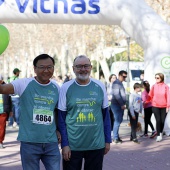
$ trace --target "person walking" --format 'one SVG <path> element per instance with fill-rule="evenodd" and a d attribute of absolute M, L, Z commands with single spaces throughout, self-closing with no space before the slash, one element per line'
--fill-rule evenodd
<path fill-rule="evenodd" d="M 59 95 L 59 87 L 56 82 L 49 80 L 52 76 L 54 71 L 54 67 L 55 63 L 53 58 L 46 54 L 41 54 L 34 59 L 33 64 L 36 75 L 35 77 L 29 78 L 18 79 L 11 82 L 10 84 L 0 85 L 0 94 L 16 94 L 20 96 L 20 108 L 21 112 L 20 117 L 20 123 L 18 137 L 17 139 L 21 142 L 20 150 L 22 166 L 24 170 L 30 170 L 34 169 L 38 170 L 40 165 L 40 160 L 42 161 L 46 169 L 47 170 L 60 170 L 60 152 L 58 146 L 58 141 L 62 140 L 59 134 L 57 139 L 56 131 L 57 125 L 55 120 L 56 116 L 54 111 L 57 106 Z"/>
<path fill-rule="evenodd" d="M 13 95 L 11 96 L 13 108 L 12 109 L 13 111 L 11 115 L 10 113 L 9 121 L 9 125 L 11 128 L 14 127 L 18 128 L 19 126 L 19 120 L 20 110 L 19 105 L 20 101 L 19 100 L 19 96 L 17 95 Z M 20 70 L 17 68 L 16 67 L 13 71 L 13 73 L 14 75 L 8 79 L 8 83 L 10 83 L 15 80 L 19 79 L 19 77 L 21 70 Z"/>
<path fill-rule="evenodd" d="M 112 94 L 111 105 L 111 109 L 114 114 L 114 119 L 113 136 L 114 140 L 113 138 L 115 144 L 119 144 L 123 142 L 122 141 L 119 136 L 119 129 L 121 122 L 122 124 L 123 119 L 124 111 L 126 108 L 126 96 L 125 89 L 122 83 L 127 77 L 127 72 L 123 70 L 119 72 L 118 79 L 113 82 L 112 87 Z"/>
<path fill-rule="evenodd" d="M 155 74 L 155 78 L 156 82 L 151 88 L 151 89 L 149 93 L 150 98 L 151 96 L 152 106 L 152 110 L 155 116 L 156 120 L 157 140 L 156 138 L 157 143 L 158 142 L 162 141 L 163 130 L 166 116 L 169 110 L 170 106 L 170 94 L 168 84 L 167 86 L 164 82 L 164 74 L 160 73 L 156 73 L 158 74 Z"/>
<path fill-rule="evenodd" d="M 6 148 L 5 147 L 3 143 L 5 136 L 6 126 L 6 122 L 8 119 L 9 113 L 12 112 L 12 107 L 11 96 L 4 94 L 5 95 L 0 94 L 0 149 Z M 4 82 L 2 77 L 0 74 L 0 84 L 5 84 L 5 82 Z"/>
<path fill-rule="evenodd" d="M 152 134 L 151 134 L 150 138 L 154 138 L 157 134 L 151 121 L 152 111 L 152 103 L 147 101 L 149 100 L 150 85 L 148 81 L 143 81 L 142 83 L 144 90 L 142 93 L 142 97 L 144 112 L 144 125 L 145 123 L 144 128 L 145 126 L 144 131 L 144 135 L 143 133 L 142 137 L 146 137 L 147 139 L 148 135 L 148 125 L 150 126 L 152 130 Z"/>
<path fill-rule="evenodd" d="M 128 113 L 130 120 L 131 128 L 131 132 L 130 141 L 134 141 L 133 142 L 138 144 L 140 143 L 137 138 L 136 131 L 138 121 L 139 113 L 142 113 L 142 99 L 140 94 L 138 93 L 141 92 L 141 84 L 137 83 L 135 83 L 133 87 L 134 87 L 134 92 L 130 94 L 129 101 L 129 106 Z"/>
<path fill-rule="evenodd" d="M 107 92 L 109 103 L 109 108 L 111 123 L 111 132 L 112 134 L 111 135 L 113 139 L 113 133 L 114 119 L 114 113 L 112 111 L 110 106 L 112 97 L 112 86 L 113 82 L 117 79 L 117 76 L 115 74 L 111 74 L 109 77 L 109 83 L 107 85 Z"/>
<path fill-rule="evenodd" d="M 73 70 L 76 76 L 76 78 L 69 81 L 63 84 L 60 91 L 59 102 L 59 116 L 58 120 L 59 130 L 61 134 L 62 139 L 61 143 L 63 159 L 63 170 L 82 170 L 82 161 L 84 157 L 84 170 L 102 170 L 103 160 L 104 154 L 107 154 L 110 149 L 111 138 L 111 134 L 110 117 L 108 109 L 108 102 L 106 90 L 104 84 L 98 80 L 89 77 L 91 72 L 92 66 L 89 58 L 83 55 L 80 55 L 74 59 L 73 66 Z"/>

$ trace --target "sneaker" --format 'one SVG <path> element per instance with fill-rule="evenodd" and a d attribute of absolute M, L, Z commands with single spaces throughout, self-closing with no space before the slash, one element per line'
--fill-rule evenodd
<path fill-rule="evenodd" d="M 153 132 L 152 133 L 150 137 L 150 138 L 154 138 L 157 134 L 157 132 L 155 131 Z"/>
<path fill-rule="evenodd" d="M 18 129 L 19 129 L 19 125 L 16 125 L 15 128 Z"/>
<path fill-rule="evenodd" d="M 148 138 L 148 134 L 144 134 L 139 137 Z"/>
<path fill-rule="evenodd" d="M 17 125 L 17 123 L 15 121 L 13 124 L 14 129 Z"/>
<path fill-rule="evenodd" d="M 157 135 L 156 142 L 160 142 L 161 141 L 161 137 L 159 135 L 158 137 Z"/>
<path fill-rule="evenodd" d="M 133 139 L 133 142 L 137 144 L 141 144 L 140 143 L 137 139 Z"/>
<path fill-rule="evenodd" d="M 1 142 L 0 145 L 0 149 L 4 149 L 5 147 Z"/>
<path fill-rule="evenodd" d="M 7 127 L 10 129 L 13 129 L 13 126 L 11 125 Z"/>
<path fill-rule="evenodd" d="M 116 139 L 114 141 L 115 144 L 121 144 L 122 142 L 120 140 Z"/>

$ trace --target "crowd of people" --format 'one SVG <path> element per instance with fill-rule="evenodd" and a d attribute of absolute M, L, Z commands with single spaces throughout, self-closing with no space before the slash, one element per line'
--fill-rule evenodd
<path fill-rule="evenodd" d="M 76 57 L 73 62 L 73 71 L 75 75 L 75 79 L 71 79 L 67 74 L 63 82 L 62 76 L 58 76 L 56 82 L 53 77 L 55 61 L 52 57 L 46 54 L 42 54 L 33 59 L 33 65 L 36 76 L 28 78 L 18 78 L 21 71 L 17 68 L 13 70 L 14 76 L 9 79 L 7 84 L 0 78 L 0 148 L 4 148 L 3 142 L 5 135 L 6 121 L 9 120 L 9 125 L 13 125 L 12 118 L 12 114 L 19 130 L 17 139 L 20 141 L 20 150 L 22 166 L 24 170 L 39 169 L 40 159 L 47 170 L 53 170 L 60 169 L 60 160 L 61 158 L 58 144 L 61 143 L 63 164 L 63 170 L 81 170 L 83 165 L 85 170 L 102 170 L 104 155 L 108 153 L 110 149 L 110 143 L 118 144 L 123 142 L 118 131 L 123 120 L 124 110 L 128 109 L 128 113 L 130 119 L 131 131 L 130 140 L 138 144 L 141 142 L 137 139 L 136 130 L 138 121 L 138 117 L 140 113 L 144 112 L 144 116 L 145 128 L 143 137 L 148 137 L 148 125 L 150 125 L 152 132 L 150 137 L 153 138 L 157 135 L 156 141 L 159 142 L 163 139 L 163 130 L 165 119 L 170 107 L 169 88 L 164 82 L 164 75 L 160 73 L 155 74 L 156 83 L 150 88 L 149 81 L 142 81 L 142 85 L 138 83 L 134 83 L 134 92 L 130 94 L 128 108 L 126 108 L 127 100 L 125 89 L 122 82 L 126 80 L 127 76 L 127 72 L 123 70 L 119 72 L 118 77 L 113 73 L 109 78 L 109 83 L 107 87 L 99 80 L 90 77 L 92 67 L 90 59 L 86 56 L 82 55 Z M 150 118 L 153 112 L 156 119 L 156 130 L 155 130 Z"/>
<path fill-rule="evenodd" d="M 157 73 L 155 76 L 156 83 L 150 89 L 150 85 L 148 81 L 144 80 L 140 83 L 135 83 L 133 87 L 135 91 L 131 93 L 129 97 L 128 109 L 128 113 L 130 120 L 131 131 L 130 140 L 138 144 L 140 143 L 138 139 L 136 134 L 139 114 L 141 113 L 144 119 L 144 134 L 139 136 L 147 138 L 148 136 L 148 127 L 149 125 L 152 131 L 150 137 L 153 138 L 157 135 L 156 141 L 159 142 L 163 139 L 163 132 L 166 116 L 169 111 L 170 105 L 170 94 L 169 87 L 164 82 L 164 75 L 161 73 Z M 126 79 L 127 75 L 127 71 L 121 70 L 117 79 L 113 81 L 111 86 L 110 83 L 107 90 L 108 98 L 111 102 L 110 107 L 112 111 L 114 119 L 113 131 L 113 135 L 112 140 L 117 144 L 122 143 L 122 140 L 119 135 L 119 128 L 121 123 L 123 119 L 124 109 L 126 108 L 127 100 L 125 89 L 122 82 Z M 151 121 L 152 114 L 154 114 L 156 121 L 156 131 Z M 111 76 L 112 77 L 113 73 Z M 110 77 L 109 80 L 110 82 Z"/>

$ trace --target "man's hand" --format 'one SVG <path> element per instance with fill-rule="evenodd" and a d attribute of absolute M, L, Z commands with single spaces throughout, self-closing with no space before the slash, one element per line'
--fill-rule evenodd
<path fill-rule="evenodd" d="M 62 152 L 63 158 L 65 161 L 69 161 L 71 157 L 71 151 L 69 146 L 66 146 L 62 148 Z"/>
<path fill-rule="evenodd" d="M 169 111 L 169 108 L 166 108 L 166 113 L 170 112 Z"/>
<path fill-rule="evenodd" d="M 57 130 L 56 129 L 56 134 L 58 139 L 58 143 L 61 143 L 61 135 L 59 131 Z"/>
<path fill-rule="evenodd" d="M 122 108 L 120 109 L 125 110 L 126 109 L 126 105 L 124 105 L 120 107 Z"/>
<path fill-rule="evenodd" d="M 133 117 L 131 118 L 135 120 L 137 118 L 135 116 L 131 116 Z"/>
<path fill-rule="evenodd" d="M 104 154 L 107 154 L 109 152 L 110 148 L 110 143 L 105 143 L 105 150 Z"/>

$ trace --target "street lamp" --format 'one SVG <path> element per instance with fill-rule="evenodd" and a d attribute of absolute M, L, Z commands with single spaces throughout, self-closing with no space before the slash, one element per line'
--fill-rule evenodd
<path fill-rule="evenodd" d="M 127 44 L 127 51 L 128 55 L 127 58 L 128 56 L 127 61 L 127 74 L 128 72 L 127 79 L 127 88 L 129 94 L 130 91 L 130 77 L 129 72 L 130 72 L 129 68 L 130 56 L 130 39 L 132 38 L 128 37 L 126 38 Z"/>
<path fill-rule="evenodd" d="M 127 51 L 128 55 L 127 58 L 127 108 L 129 108 L 129 102 L 130 88 L 130 77 L 129 72 L 130 72 L 129 68 L 130 56 L 130 39 L 132 38 L 128 37 L 126 38 L 127 44 Z M 128 113 L 127 115 L 127 121 L 128 119 Z"/>

